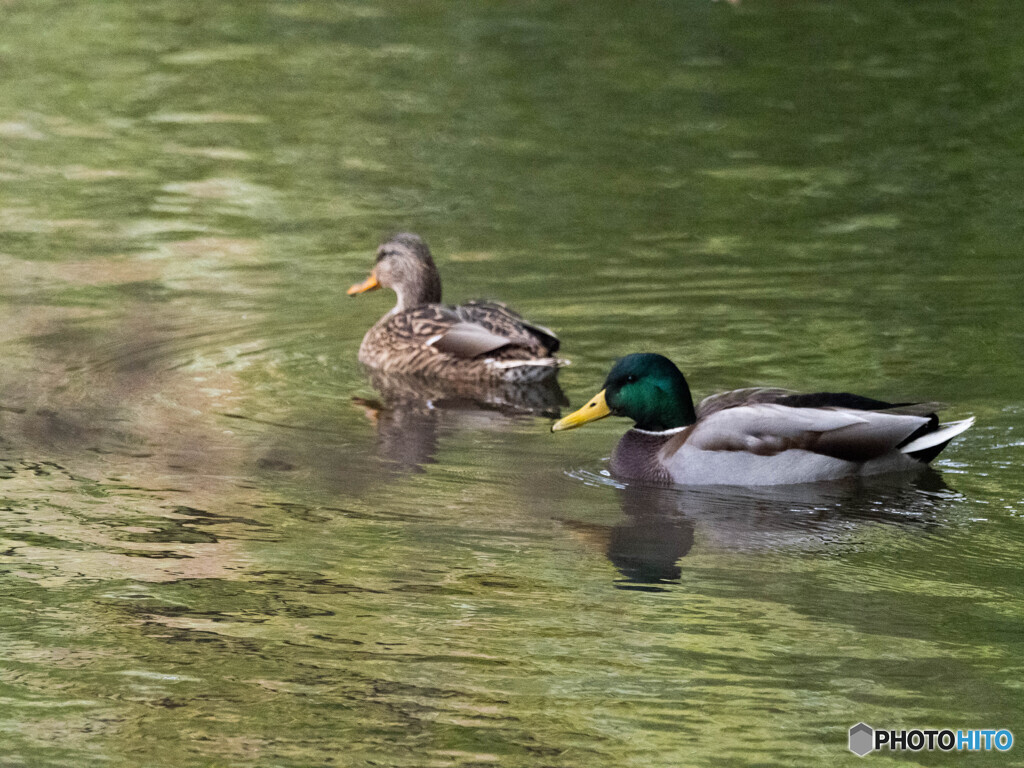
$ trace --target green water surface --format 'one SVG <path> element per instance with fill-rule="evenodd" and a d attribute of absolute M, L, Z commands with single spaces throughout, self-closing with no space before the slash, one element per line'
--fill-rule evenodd
<path fill-rule="evenodd" d="M 298 0 L 0 0 L 0 767 L 473 766 L 625 768 L 862 765 L 846 748 L 849 726 L 1007 728 L 1024 741 L 1024 395 L 1024 265 L 1024 6 L 1018 1 L 797 0 L 471 3 Z M 438 402 L 382 409 L 355 356 L 364 331 L 392 305 L 386 292 L 347 299 L 344 288 L 367 275 L 379 239 L 398 228 L 420 232 L 433 246 L 448 298 L 499 297 L 560 334 L 570 365 L 560 382 L 575 407 L 596 391 L 615 357 L 656 350 L 679 362 L 697 395 L 756 383 L 947 403 L 949 418 L 978 417 L 923 477 L 800 489 L 671 490 L 624 486 L 607 477 L 607 457 L 626 424 L 614 419 L 553 436 L 548 415 Z M 1024 743 L 1004 754 L 873 753 L 870 765 L 1024 765 Z"/>

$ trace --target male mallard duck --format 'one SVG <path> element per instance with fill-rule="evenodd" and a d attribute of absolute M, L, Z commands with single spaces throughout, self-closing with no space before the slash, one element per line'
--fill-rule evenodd
<path fill-rule="evenodd" d="M 358 351 L 360 362 L 383 373 L 421 375 L 453 381 L 485 384 L 489 382 L 536 382 L 551 378 L 565 362 L 553 356 L 559 347 L 559 340 L 551 330 L 531 323 L 502 303 L 476 300 L 457 306 L 441 304 L 441 281 L 427 244 L 415 234 L 401 232 L 378 247 L 375 265 L 367 280 L 348 289 L 349 296 L 385 287 L 390 288 L 397 294 L 397 305 L 367 332 Z"/>
<path fill-rule="evenodd" d="M 940 425 L 931 404 L 889 403 L 846 393 L 799 394 L 780 389 L 760 388 L 741 389 L 707 397 L 695 409 L 687 382 L 677 367 L 668 359 L 658 354 L 630 354 L 617 362 L 607 377 L 603 389 L 583 407 L 552 425 L 552 431 L 567 430 L 609 415 L 627 416 L 637 422 L 616 445 L 611 464 L 612 472 L 620 477 L 683 484 L 769 485 L 811 482 L 921 468 L 935 457 L 956 436 L 972 426 L 974 418 Z"/>

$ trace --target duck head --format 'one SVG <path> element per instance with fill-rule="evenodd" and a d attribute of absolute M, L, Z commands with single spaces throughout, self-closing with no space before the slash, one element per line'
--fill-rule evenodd
<path fill-rule="evenodd" d="M 618 360 L 606 378 L 603 389 L 581 408 L 552 425 L 552 431 L 568 430 L 610 415 L 623 416 L 633 420 L 637 429 L 656 432 L 692 425 L 696 419 L 691 393 L 683 375 L 673 363 L 662 355 L 647 353 L 630 354 Z"/>
<path fill-rule="evenodd" d="M 439 303 L 441 299 L 441 287 L 440 278 L 427 244 L 417 234 L 401 233 L 395 235 L 378 247 L 375 263 L 370 275 L 364 282 L 352 286 L 347 290 L 348 295 L 355 295 L 382 288 L 389 288 L 397 294 L 397 303 L 394 312 L 429 303 Z"/>

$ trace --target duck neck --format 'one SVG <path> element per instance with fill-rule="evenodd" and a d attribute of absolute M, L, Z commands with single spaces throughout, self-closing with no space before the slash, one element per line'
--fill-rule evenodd
<path fill-rule="evenodd" d="M 662 432 L 691 425 L 696 422 L 696 416 L 690 391 L 684 378 L 680 374 L 678 378 L 657 381 L 652 389 L 641 394 L 634 403 L 631 415 L 636 423 L 634 428 L 650 432 Z"/>
<path fill-rule="evenodd" d="M 635 423 L 635 428 L 641 430 L 649 432 L 662 432 L 691 425 L 696 422 L 696 417 L 691 400 L 687 399 L 684 403 L 679 403 L 671 409 L 659 411 L 655 413 L 646 414 Z"/>
<path fill-rule="evenodd" d="M 440 303 L 442 296 L 441 284 L 439 275 L 433 264 L 420 264 L 416 273 L 393 287 L 397 297 L 397 302 L 393 312 L 398 312 L 425 304 Z"/>

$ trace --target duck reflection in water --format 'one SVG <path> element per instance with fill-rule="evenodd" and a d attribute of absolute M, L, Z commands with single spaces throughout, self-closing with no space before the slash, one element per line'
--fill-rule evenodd
<path fill-rule="evenodd" d="M 278 484 L 288 481 L 307 490 L 328 493 L 338 498 L 358 497 L 402 477 L 423 472 L 426 466 L 434 463 L 447 438 L 468 431 L 498 434 L 530 430 L 520 422 L 533 422 L 536 415 L 555 416 L 568 401 L 554 380 L 535 384 L 477 387 L 447 383 L 443 386 L 418 379 L 369 372 L 369 378 L 378 395 L 370 397 L 351 397 L 352 408 L 326 409 L 318 413 L 314 424 L 308 415 L 291 423 L 270 424 L 270 438 L 266 438 L 266 426 L 259 429 L 253 461 L 260 475 Z"/>
<path fill-rule="evenodd" d="M 369 370 L 370 381 L 380 395 L 379 401 L 355 397 L 352 402 L 363 409 L 376 428 L 375 452 L 395 474 L 422 472 L 424 466 L 435 462 L 439 434 L 473 428 L 494 428 L 508 423 L 509 419 L 524 418 L 532 416 L 557 417 L 568 401 L 555 379 L 527 384 L 502 383 L 483 385 L 468 383 L 434 383 L 415 377 L 388 375 Z"/>
<path fill-rule="evenodd" d="M 660 592 L 664 584 L 681 578 L 680 560 L 697 547 L 697 551 L 755 551 L 819 547 L 835 543 L 851 543 L 850 533 L 869 523 L 935 528 L 942 525 L 942 509 L 960 495 L 948 487 L 937 472 L 930 470 L 918 476 L 886 476 L 840 482 L 783 486 L 686 488 L 633 483 L 616 487 L 624 518 L 619 524 L 609 526 L 574 520 L 565 520 L 565 525 L 587 542 L 602 549 L 624 578 L 616 584 L 618 588 Z"/>

